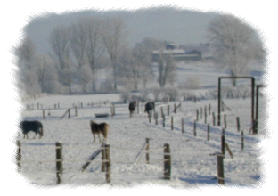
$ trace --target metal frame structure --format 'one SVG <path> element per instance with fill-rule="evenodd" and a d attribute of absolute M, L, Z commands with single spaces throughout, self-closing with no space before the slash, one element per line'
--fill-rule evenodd
<path fill-rule="evenodd" d="M 217 126 L 221 126 L 221 79 L 250 79 L 251 83 L 251 120 L 253 132 L 253 134 L 257 134 L 255 130 L 255 124 L 254 119 L 255 99 L 254 101 L 255 93 L 255 78 L 253 77 L 218 77 L 218 105 Z"/>

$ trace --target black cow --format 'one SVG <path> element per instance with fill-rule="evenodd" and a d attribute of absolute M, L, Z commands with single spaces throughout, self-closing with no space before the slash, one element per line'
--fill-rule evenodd
<path fill-rule="evenodd" d="M 147 102 L 145 105 L 145 110 L 143 111 L 148 113 L 148 117 L 152 116 L 151 115 L 151 111 L 155 109 L 155 103 L 153 102 Z"/>
<path fill-rule="evenodd" d="M 30 131 L 36 132 L 34 133 L 36 134 L 33 139 L 35 138 L 38 133 L 40 135 L 39 140 L 43 135 L 43 126 L 41 122 L 34 120 L 36 121 L 28 121 L 24 120 L 26 121 L 21 121 L 20 123 L 20 127 L 24 136 L 23 138 L 25 138 L 25 134 L 27 137 L 27 139 L 29 139 L 28 134 Z"/>
<path fill-rule="evenodd" d="M 132 101 L 134 102 L 130 102 L 129 105 L 130 116 L 131 118 L 135 110 L 136 106 L 136 101 Z"/>

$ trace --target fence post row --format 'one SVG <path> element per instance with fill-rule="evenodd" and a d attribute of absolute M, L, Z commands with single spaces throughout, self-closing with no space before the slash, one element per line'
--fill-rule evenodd
<path fill-rule="evenodd" d="M 58 142 L 55 143 L 56 149 L 56 172 L 57 182 L 55 183 L 60 184 L 61 182 L 62 166 L 62 144 Z"/>
<path fill-rule="evenodd" d="M 170 144 L 166 143 L 164 145 L 164 179 L 170 180 L 171 172 L 171 161 L 170 150 L 169 145 Z"/>

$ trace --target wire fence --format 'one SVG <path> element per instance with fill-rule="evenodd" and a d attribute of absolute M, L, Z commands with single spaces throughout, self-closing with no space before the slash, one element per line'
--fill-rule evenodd
<path fill-rule="evenodd" d="M 151 175 L 147 177 L 139 172 L 135 170 L 134 174 L 127 172 L 121 175 L 142 175 L 141 179 L 153 177 L 157 179 L 166 179 L 177 178 L 177 175 L 173 174 L 171 176 L 171 169 L 173 166 L 175 170 L 179 168 L 186 170 L 189 170 L 186 167 L 194 165 L 194 166 L 199 165 L 200 168 L 207 164 L 210 169 L 212 165 L 218 165 L 217 160 L 215 157 L 223 153 L 219 152 L 211 153 L 211 150 L 197 150 L 193 152 L 189 152 L 181 149 L 177 150 L 175 149 L 170 151 L 166 146 L 155 148 L 147 148 L 148 144 L 146 141 L 141 149 L 127 148 L 115 145 L 109 145 L 109 155 L 110 153 L 110 146 L 113 151 L 121 153 L 132 152 L 137 154 L 133 161 L 127 160 L 120 160 L 118 156 L 116 157 L 107 158 L 104 152 L 108 148 L 106 147 L 97 145 L 94 143 L 65 143 L 57 145 L 57 143 L 18 143 L 17 159 L 16 162 L 18 164 L 19 172 L 22 168 L 22 172 L 35 171 L 34 167 L 29 168 L 32 165 L 39 166 L 41 173 L 42 171 L 49 172 L 56 172 L 57 181 L 55 182 L 58 184 L 62 183 L 61 177 L 65 174 L 66 175 L 76 170 L 76 174 L 83 173 L 87 166 L 93 162 L 95 167 L 107 168 L 108 163 L 110 169 L 110 162 L 114 167 L 119 166 L 132 167 L 136 165 L 149 164 L 161 168 L 161 174 L 158 175 L 151 171 Z M 34 147 L 51 147 L 52 150 L 56 152 L 56 158 L 33 159 L 31 160 L 21 158 L 21 149 L 27 146 Z M 87 146 L 92 144 L 99 151 L 102 157 L 96 155 L 95 157 L 87 159 L 81 158 L 65 158 L 66 154 L 62 156 L 62 151 L 69 150 L 73 148 L 83 149 L 82 146 Z M 238 160 L 243 161 L 247 170 L 248 168 L 245 162 L 257 162 L 257 157 L 251 157 L 246 153 L 237 152 L 235 158 L 226 160 L 230 162 L 233 161 L 237 162 Z M 87 173 L 98 174 L 105 174 L 106 183 L 110 183 L 110 174 L 114 176 L 122 174 L 114 171 L 112 172 L 105 169 L 101 171 L 93 169 L 93 171 Z M 57 168 L 57 163 L 63 164 L 62 168 Z M 42 165 L 48 163 L 52 163 L 45 168 Z M 57 158 L 57 151 L 60 151 L 60 156 Z M 86 162 L 86 164 L 82 167 L 80 166 Z M 56 162 L 56 167 L 52 164 Z M 218 179 L 223 179 L 220 175 Z M 142 158 L 145 153 L 145 159 Z M 245 156 L 238 156 L 243 155 Z"/>

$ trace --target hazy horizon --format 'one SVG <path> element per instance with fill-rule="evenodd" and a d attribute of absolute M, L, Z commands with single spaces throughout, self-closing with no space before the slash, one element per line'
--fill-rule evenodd
<path fill-rule="evenodd" d="M 114 16 L 121 17 L 126 22 L 128 34 L 128 38 L 127 39 L 129 47 L 133 47 L 137 43 L 141 42 L 145 36 L 174 42 L 177 44 L 194 44 L 207 43 L 206 35 L 207 35 L 206 29 L 209 21 L 217 15 L 217 12 L 199 12 L 187 10 L 179 10 L 175 8 L 160 7 L 158 8 L 139 9 L 134 11 L 102 11 L 104 12 L 93 10 L 89 11 L 67 12 L 59 14 L 51 12 L 35 17 L 25 26 L 24 31 L 25 35 L 31 38 L 34 42 L 38 53 L 46 53 L 51 51 L 48 39 L 53 28 L 57 26 L 63 25 L 67 26 L 80 18 L 97 17 L 103 17 Z"/>

